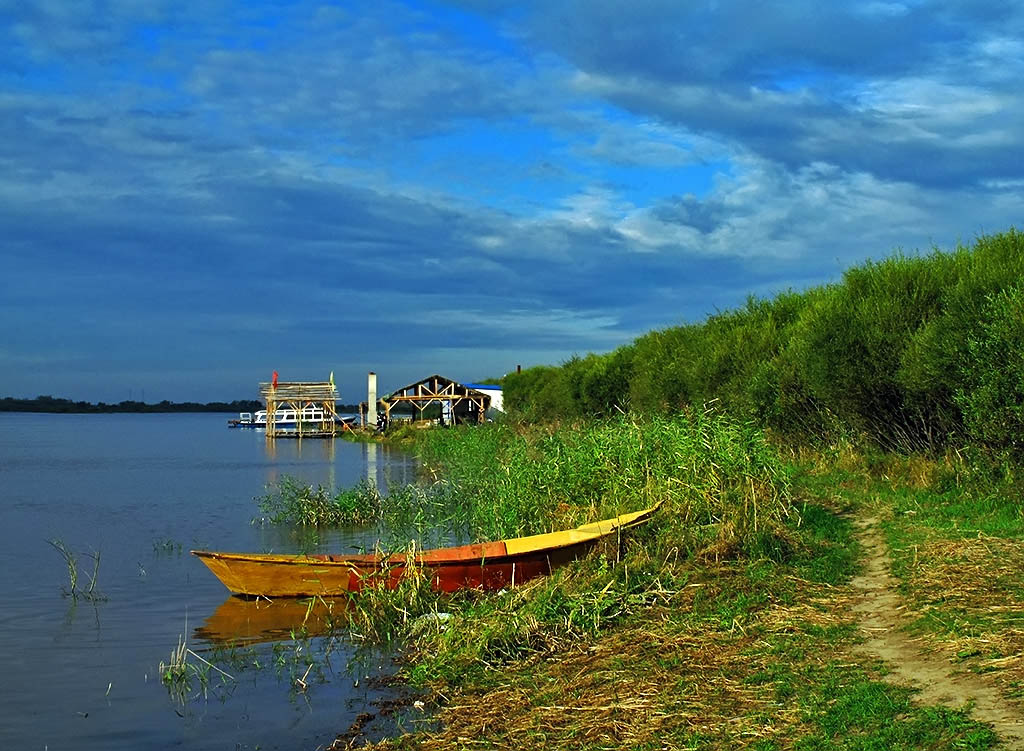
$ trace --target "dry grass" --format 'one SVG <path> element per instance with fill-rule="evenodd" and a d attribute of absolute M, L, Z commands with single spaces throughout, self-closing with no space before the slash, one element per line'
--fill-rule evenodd
<path fill-rule="evenodd" d="M 667 733 L 677 734 L 681 725 L 697 731 L 736 736 L 746 731 L 759 735 L 763 730 L 754 723 L 736 722 L 737 717 L 764 703 L 760 687 L 744 685 L 737 670 L 744 640 L 725 634 L 708 639 L 684 635 L 670 635 L 649 629 L 633 628 L 616 632 L 583 650 L 567 654 L 537 670 L 538 686 L 508 685 L 487 691 L 485 703 L 472 694 L 458 698 L 446 708 L 447 729 L 424 744 L 424 748 L 445 748 L 453 739 L 462 744 L 487 736 L 497 747 L 522 748 L 548 744 L 566 748 L 568 743 L 630 747 L 650 745 Z M 672 656 L 669 664 L 658 659 L 663 656 Z"/>
<path fill-rule="evenodd" d="M 1024 682 L 1024 545 L 1020 541 L 979 535 L 972 539 L 930 541 L 916 547 L 907 568 L 906 583 L 908 594 L 922 618 L 933 622 L 925 634 L 928 642 L 954 660 L 968 661 L 970 666 L 983 671 L 1000 671 L 999 680 L 1010 693 L 1019 693 Z"/>
<path fill-rule="evenodd" d="M 711 568 L 705 581 L 682 588 L 667 601 L 644 609 L 627 624 L 586 640 L 559 644 L 561 648 L 537 653 L 493 672 L 490 684 L 466 686 L 439 698 L 440 730 L 376 744 L 375 749 L 415 748 L 423 750 L 493 748 L 703 748 L 744 749 L 769 741 L 777 748 L 788 748 L 808 732 L 807 714 L 793 693 L 779 691 L 779 650 L 786 655 L 786 672 L 802 683 L 804 670 L 852 660 L 839 641 L 809 634 L 841 628 L 848 618 L 848 596 L 841 590 L 791 577 L 789 583 L 806 594 L 793 604 L 769 603 L 750 618 L 747 612 L 729 621 L 680 620 L 680 613 L 689 613 L 740 584 L 735 569 Z"/>

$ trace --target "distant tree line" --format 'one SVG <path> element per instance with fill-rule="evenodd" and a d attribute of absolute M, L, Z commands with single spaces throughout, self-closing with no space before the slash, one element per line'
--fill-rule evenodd
<path fill-rule="evenodd" d="M 152 404 L 131 400 L 127 400 L 113 404 L 101 402 L 95 404 L 83 401 L 77 401 L 45 395 L 30 399 L 23 399 L 8 397 L 0 399 L 0 412 L 77 413 L 159 413 L 182 412 L 228 412 L 232 413 L 251 412 L 265 409 L 265 405 L 259 400 L 237 400 L 229 402 L 210 402 L 206 403 L 186 402 L 171 402 L 167 400 Z M 357 405 L 337 404 L 335 409 L 340 413 L 354 413 L 358 411 Z"/>
<path fill-rule="evenodd" d="M 263 408 L 262 402 L 255 400 L 238 400 L 230 402 L 211 402 L 207 403 L 185 402 L 171 402 L 167 400 L 152 404 L 139 401 L 127 400 L 114 404 L 102 402 L 95 404 L 83 401 L 77 401 L 49 396 L 39 396 L 33 399 L 22 399 L 7 397 L 0 400 L 0 411 L 16 412 L 65 413 L 158 413 L 181 412 L 252 412 Z"/>
<path fill-rule="evenodd" d="M 842 433 L 902 452 L 968 445 L 1024 456 L 1024 236 L 1012 228 L 1006 233 L 981 237 L 972 246 L 922 255 L 901 254 L 848 269 L 840 282 L 799 293 L 787 292 L 770 299 L 750 298 L 742 308 L 713 315 L 702 322 L 654 331 L 611 353 L 574 357 L 560 366 L 532 368 L 503 378 L 505 407 L 513 417 L 530 420 L 602 416 L 620 412 L 659 413 L 690 409 L 721 409 L 799 441 Z"/>

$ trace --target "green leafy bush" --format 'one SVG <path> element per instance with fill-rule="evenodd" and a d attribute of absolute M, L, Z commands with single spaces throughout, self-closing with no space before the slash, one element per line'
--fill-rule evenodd
<path fill-rule="evenodd" d="M 900 451 L 932 450 L 968 443 L 991 448 L 1007 447 L 1018 418 L 1012 401 L 1020 383 L 1013 357 L 1017 327 L 1014 310 L 991 308 L 1024 278 L 1024 235 L 1014 230 L 978 239 L 972 247 L 920 255 L 900 255 L 848 269 L 840 283 L 801 292 L 785 292 L 770 300 L 749 299 L 744 307 L 710 316 L 706 321 L 654 331 L 609 354 L 575 357 L 558 367 L 537 367 L 504 378 L 506 407 L 514 418 L 529 421 L 556 421 L 630 413 L 662 416 L 686 409 L 698 411 L 709 405 L 798 441 L 829 442 L 836 436 Z"/>
<path fill-rule="evenodd" d="M 984 311 L 979 331 L 968 340 L 964 386 L 956 392 L 956 400 L 963 412 L 967 433 L 980 444 L 1001 452 L 1009 452 L 1016 460 L 1024 459 L 1024 346 L 1024 287 L 1017 286 L 991 297 Z"/>

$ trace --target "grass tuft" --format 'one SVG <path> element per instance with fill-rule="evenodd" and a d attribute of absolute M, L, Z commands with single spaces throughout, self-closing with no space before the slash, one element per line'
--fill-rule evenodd
<path fill-rule="evenodd" d="M 67 567 L 69 582 L 68 588 L 63 590 L 64 595 L 76 600 L 80 598 L 95 602 L 108 599 L 96 587 L 101 555 L 99 550 L 87 555 L 93 560 L 93 566 L 88 584 L 84 590 L 80 588 L 78 583 L 79 579 L 78 563 L 76 555 L 59 539 L 51 539 L 46 542 L 60 553 Z"/>

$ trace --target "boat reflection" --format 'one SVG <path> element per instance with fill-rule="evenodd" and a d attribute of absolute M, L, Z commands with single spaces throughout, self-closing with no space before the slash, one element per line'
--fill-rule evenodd
<path fill-rule="evenodd" d="M 343 612 L 349 605 L 349 598 L 282 598 L 271 600 L 264 598 L 249 598 L 231 596 L 193 632 L 196 639 L 215 644 L 229 644 L 244 645 L 291 639 L 293 634 L 300 632 L 308 636 L 321 636 L 330 634 L 342 628 L 345 622 Z"/>

